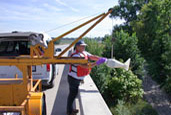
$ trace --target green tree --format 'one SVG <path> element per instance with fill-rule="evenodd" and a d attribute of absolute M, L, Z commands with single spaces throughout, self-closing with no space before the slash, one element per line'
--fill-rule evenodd
<path fill-rule="evenodd" d="M 139 76 L 140 77 L 144 76 L 143 75 L 143 65 L 145 61 L 144 62 L 144 58 L 141 57 L 141 54 L 137 44 L 138 42 L 138 40 L 135 33 L 130 36 L 128 35 L 130 34 L 123 32 L 125 31 L 119 31 L 121 32 L 117 32 L 113 34 L 113 35 L 115 39 L 115 41 L 113 41 L 114 46 L 113 50 L 114 48 L 114 57 L 117 59 L 121 59 L 125 61 L 129 58 L 131 58 L 131 69 L 134 73 L 135 74 Z M 112 44 L 111 46 L 112 42 L 112 37 L 106 37 L 104 42 L 105 46 L 105 51 L 103 55 L 104 57 L 108 57 L 108 58 L 112 57 L 110 55 Z"/>
<path fill-rule="evenodd" d="M 99 90 L 103 96 L 105 100 L 109 106 L 112 105 L 117 104 L 117 101 L 121 99 L 127 102 L 131 102 L 131 103 L 136 101 L 140 98 L 141 98 L 143 94 L 143 90 L 141 86 L 142 86 L 142 82 L 137 76 L 132 73 L 132 71 L 126 71 L 123 69 L 115 69 L 107 67 L 105 64 L 102 64 L 102 65 L 92 68 L 91 74 L 90 74 L 97 86 Z M 111 36 L 104 36 L 107 38 L 101 43 L 91 39 L 85 39 L 86 43 L 88 44 L 87 51 L 92 53 L 93 54 L 103 55 L 104 57 L 105 52 L 108 51 L 108 50 L 104 50 L 104 47 L 101 48 L 101 46 L 109 46 L 109 48 L 108 48 L 110 51 L 111 45 Z M 109 42 L 106 42 L 107 41 Z"/>
<path fill-rule="evenodd" d="M 87 45 L 88 43 L 88 47 L 86 47 L 86 51 L 87 51 L 94 55 L 102 56 L 104 47 L 104 45 L 99 43 L 97 40 L 89 38 L 84 38 L 84 40 L 86 43 Z"/>
<path fill-rule="evenodd" d="M 104 49 L 103 56 L 109 58 L 113 57 L 111 55 L 112 44 L 113 46 L 114 42 L 113 40 L 112 42 L 112 36 L 110 35 L 106 35 L 103 39 Z"/>
<path fill-rule="evenodd" d="M 131 24 L 134 28 L 133 29 L 137 34 L 138 39 L 139 37 L 138 45 L 140 49 L 144 55 L 146 57 L 150 57 L 150 59 L 153 55 L 149 54 L 152 52 L 152 46 L 151 48 L 154 39 L 157 33 L 157 31 L 156 30 L 159 25 L 157 23 L 157 18 L 159 14 L 158 10 L 159 10 L 158 1 L 154 0 L 156 1 L 151 2 L 148 4 L 144 5 L 144 6 L 141 11 L 139 17 L 139 19 L 135 21 L 132 21 Z"/>
<path fill-rule="evenodd" d="M 170 45 L 171 37 L 171 10 L 170 5 L 171 7 L 171 1 L 169 0 L 154 0 L 143 6 L 137 20 L 132 22 L 131 24 L 134 28 L 133 29 L 137 34 L 139 40 L 138 45 L 143 55 L 146 59 L 147 60 L 149 65 L 148 68 L 150 75 L 157 79 L 158 81 L 162 82 L 166 80 L 171 74 L 170 75 L 171 67 L 171 63 L 170 59 L 171 55 L 170 50 L 171 52 L 171 43 Z"/>
<path fill-rule="evenodd" d="M 113 9 L 114 9 L 110 16 L 110 17 L 115 18 L 119 17 L 120 18 L 125 20 L 125 23 L 121 25 L 118 26 L 118 25 L 114 27 L 114 31 L 118 31 L 123 30 L 130 33 L 130 34 L 133 33 L 132 26 L 131 28 L 130 22 L 136 20 L 139 13 L 139 12 L 144 4 L 146 4 L 151 0 L 120 0 L 118 1 L 119 5 L 114 6 Z"/>

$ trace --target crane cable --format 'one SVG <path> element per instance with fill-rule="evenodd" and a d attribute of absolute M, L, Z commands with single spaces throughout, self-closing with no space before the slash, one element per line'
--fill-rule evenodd
<path fill-rule="evenodd" d="M 69 25 L 80 21 L 91 17 L 96 15 L 100 13 L 96 13 L 96 14 L 91 15 L 77 20 L 63 25 L 57 27 L 49 30 L 47 31 L 44 32 L 47 33 L 54 31 L 58 29 Z"/>

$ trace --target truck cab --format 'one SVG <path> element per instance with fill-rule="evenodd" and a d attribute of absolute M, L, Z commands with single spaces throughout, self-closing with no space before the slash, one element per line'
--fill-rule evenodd
<path fill-rule="evenodd" d="M 30 48 L 31 44 L 33 46 L 37 44 L 38 43 L 46 47 L 48 46 L 48 42 L 53 39 L 51 37 L 44 33 L 26 32 L 21 32 L 13 31 L 15 32 L 7 33 L 0 33 L 0 56 L 9 57 L 7 58 L 22 55 L 30 55 Z M 57 71 L 58 65 L 54 64 L 45 64 L 41 65 L 33 65 L 32 68 L 32 75 L 33 79 L 41 79 L 42 81 L 42 85 L 47 87 L 49 88 L 53 87 L 53 82 L 55 74 L 56 73 L 55 70 Z M 17 73 L 19 79 L 20 78 L 23 76 L 21 71 L 15 66 L 0 66 L 0 78 L 14 78 L 14 77 Z M 43 55 L 44 52 L 42 51 L 41 55 Z"/>

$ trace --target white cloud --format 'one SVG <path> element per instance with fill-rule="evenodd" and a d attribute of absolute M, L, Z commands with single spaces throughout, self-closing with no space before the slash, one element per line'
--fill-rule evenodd
<path fill-rule="evenodd" d="M 70 9 L 75 12 L 79 12 L 79 10 L 75 8 L 72 7 L 64 2 L 63 2 L 60 0 L 56 0 L 56 2 Z"/>
<path fill-rule="evenodd" d="M 62 9 L 56 7 L 48 4 L 46 3 L 44 3 L 43 6 L 49 9 L 52 9 L 54 11 L 62 11 Z"/>
<path fill-rule="evenodd" d="M 68 5 L 60 0 L 56 0 L 56 2 L 64 6 L 68 6 Z"/>
<path fill-rule="evenodd" d="M 11 20 L 20 21 L 34 21 L 32 22 L 36 21 L 49 20 L 56 16 L 59 11 L 61 11 L 61 9 L 57 8 L 54 6 L 50 5 L 46 3 L 42 4 L 41 6 L 42 7 L 38 6 L 37 7 L 33 5 L 32 6 L 30 5 L 25 6 L 19 5 L 10 4 L 8 5 L 4 5 L 1 7 L 0 8 L 1 16 L 0 14 L 0 18 L 1 22 L 3 20 L 13 21 Z"/>
<path fill-rule="evenodd" d="M 79 12 L 79 10 L 75 8 L 71 7 L 69 7 L 72 11 L 77 12 Z"/>

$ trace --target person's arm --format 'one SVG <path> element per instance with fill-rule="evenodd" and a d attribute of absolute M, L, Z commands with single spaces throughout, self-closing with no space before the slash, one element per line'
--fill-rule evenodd
<path fill-rule="evenodd" d="M 91 55 L 89 56 L 88 56 L 90 60 L 97 61 L 101 58 L 100 57 L 95 55 Z"/>
<path fill-rule="evenodd" d="M 85 52 L 87 55 L 89 60 L 96 61 L 97 61 L 101 58 L 99 56 L 93 55 L 90 53 L 86 51 Z"/>
<path fill-rule="evenodd" d="M 77 64 L 77 66 L 81 66 L 81 67 L 85 68 L 89 69 L 87 68 L 92 68 L 97 65 L 96 62 L 91 62 L 93 63 L 88 63 L 91 65 L 85 64 Z M 92 60 L 96 61 L 100 58 L 97 56 L 93 56 L 95 55 L 88 54 L 88 57 L 91 61 Z M 76 54 L 71 57 L 80 57 L 80 55 Z M 91 58 L 92 59 L 90 59 L 90 58 Z"/>
<path fill-rule="evenodd" d="M 97 66 L 101 64 L 106 63 L 104 62 L 108 59 L 106 58 L 101 57 L 103 58 L 101 58 L 99 57 L 98 61 L 91 63 L 88 64 L 90 65 L 86 64 L 80 64 L 79 66 L 83 67 L 84 68 L 92 68 L 97 65 Z"/>
<path fill-rule="evenodd" d="M 91 68 L 92 68 L 97 65 L 96 62 L 92 62 L 94 63 L 88 63 L 91 65 L 85 64 L 80 64 L 78 65 L 84 68 L 88 68 L 86 69 Z"/>

